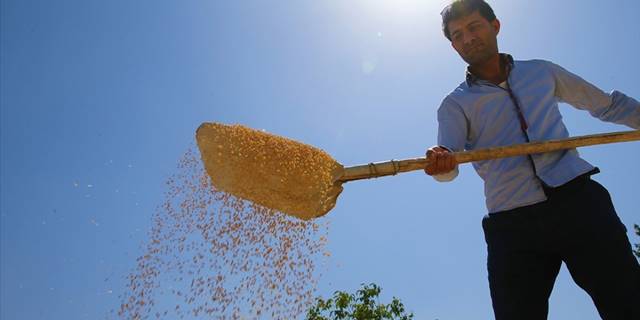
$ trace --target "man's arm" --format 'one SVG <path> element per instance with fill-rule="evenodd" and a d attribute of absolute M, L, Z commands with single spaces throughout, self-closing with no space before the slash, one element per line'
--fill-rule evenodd
<path fill-rule="evenodd" d="M 425 173 L 434 177 L 437 181 L 444 182 L 453 180 L 458 174 L 458 166 L 450 152 L 462 151 L 466 142 L 468 127 L 467 120 L 460 106 L 447 97 L 444 100 L 438 110 L 438 145 L 427 150 L 426 155 L 430 161 L 429 165 L 425 168 Z"/>
<path fill-rule="evenodd" d="M 640 102 L 620 92 L 615 90 L 610 93 L 607 93 L 576 75 L 553 63 L 547 62 L 555 79 L 556 85 L 555 95 L 563 102 L 565 102 L 579 109 L 588 111 L 593 116 L 604 121 L 625 125 L 635 129 L 640 129 Z"/>

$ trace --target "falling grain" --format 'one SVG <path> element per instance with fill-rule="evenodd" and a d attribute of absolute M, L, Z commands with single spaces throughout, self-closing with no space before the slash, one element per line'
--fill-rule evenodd
<path fill-rule="evenodd" d="M 295 319 L 305 312 L 307 306 L 311 303 L 318 276 L 317 263 L 323 257 L 328 224 L 322 220 L 304 221 L 241 199 L 216 189 L 204 169 L 197 153 L 188 151 L 181 160 L 176 174 L 168 179 L 164 203 L 158 208 L 153 217 L 153 225 L 144 252 L 137 260 L 136 269 L 127 277 L 127 290 L 121 297 L 122 304 L 116 313 L 120 319 L 169 319 L 196 318 L 221 319 Z M 235 156 L 251 158 L 259 155 L 238 152 Z"/>

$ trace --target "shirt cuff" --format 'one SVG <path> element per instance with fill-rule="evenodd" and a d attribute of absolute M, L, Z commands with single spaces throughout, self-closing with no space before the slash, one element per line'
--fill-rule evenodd
<path fill-rule="evenodd" d="M 456 166 L 454 170 L 452 170 L 449 172 L 437 175 L 434 175 L 432 176 L 436 181 L 441 182 L 448 182 L 453 180 L 458 176 L 459 172 L 458 166 Z"/>

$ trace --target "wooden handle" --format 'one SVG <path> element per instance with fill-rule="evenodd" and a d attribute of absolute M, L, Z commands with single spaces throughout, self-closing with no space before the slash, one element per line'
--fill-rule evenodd
<path fill-rule="evenodd" d="M 571 149 L 586 146 L 622 142 L 635 141 L 640 140 L 640 130 L 629 131 L 580 136 L 570 138 L 546 141 L 542 142 L 534 142 L 516 145 L 482 149 L 470 151 L 457 152 L 453 153 L 457 163 L 464 163 L 531 154 L 543 153 L 565 149 Z M 344 182 L 381 177 L 383 176 L 394 175 L 398 173 L 424 169 L 428 164 L 428 160 L 424 157 L 408 159 L 373 163 L 345 168 L 343 174 L 337 181 Z"/>

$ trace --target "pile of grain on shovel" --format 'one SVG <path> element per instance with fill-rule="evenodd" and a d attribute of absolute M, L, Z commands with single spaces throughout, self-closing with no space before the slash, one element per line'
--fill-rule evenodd
<path fill-rule="evenodd" d="M 336 182 L 337 178 L 343 171 L 343 167 L 324 151 L 314 147 L 278 136 L 239 125 L 226 125 L 214 123 L 203 123 L 197 131 L 197 140 L 206 170 L 216 188 L 263 206 L 306 220 L 323 215 L 333 208 L 342 188 L 341 184 Z"/>

